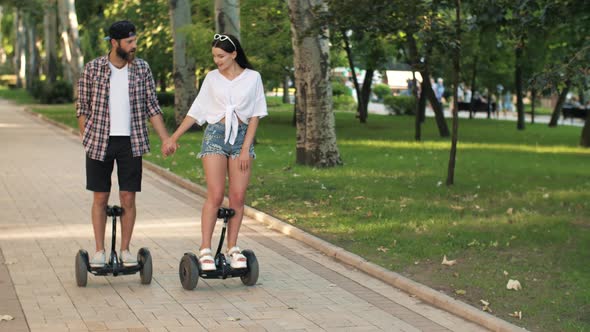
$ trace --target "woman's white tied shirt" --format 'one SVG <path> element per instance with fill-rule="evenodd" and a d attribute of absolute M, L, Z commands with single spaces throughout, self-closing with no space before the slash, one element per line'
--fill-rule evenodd
<path fill-rule="evenodd" d="M 239 120 L 247 124 L 249 119 L 255 116 L 261 118 L 268 115 L 267 108 L 261 76 L 257 71 L 246 69 L 239 75 L 232 80 L 227 79 L 216 69 L 208 73 L 205 78 L 199 92 L 187 114 L 189 116 L 195 119 L 198 124 L 202 125 L 206 122 L 211 124 L 216 123 L 225 117 L 225 137 L 224 142 L 233 145 L 238 133 Z"/>

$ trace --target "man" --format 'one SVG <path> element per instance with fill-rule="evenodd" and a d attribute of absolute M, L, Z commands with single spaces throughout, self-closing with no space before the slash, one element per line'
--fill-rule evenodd
<path fill-rule="evenodd" d="M 76 106 L 80 134 L 86 153 L 86 168 L 87 190 L 93 191 L 93 202 L 91 215 L 96 245 L 96 252 L 89 262 L 92 267 L 100 267 L 105 265 L 106 261 L 104 246 L 106 219 L 106 210 L 111 188 L 111 177 L 115 160 L 117 165 L 120 204 L 124 210 L 121 220 L 121 237 L 120 258 L 124 266 L 132 266 L 137 264 L 136 257 L 128 251 L 136 217 L 135 193 L 141 191 L 142 169 L 142 155 L 150 151 L 146 118 L 148 118 L 162 141 L 169 137 L 156 96 L 155 85 L 149 65 L 145 61 L 135 58 L 137 41 L 135 25 L 128 21 L 119 21 L 112 24 L 106 39 L 110 44 L 110 53 L 87 63 L 78 83 L 79 95 Z"/>

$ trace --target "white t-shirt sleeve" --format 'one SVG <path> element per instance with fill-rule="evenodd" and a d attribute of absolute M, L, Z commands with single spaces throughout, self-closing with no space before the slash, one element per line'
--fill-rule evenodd
<path fill-rule="evenodd" d="M 203 125 L 207 120 L 207 109 L 209 109 L 210 103 L 211 94 L 210 87 L 208 77 L 210 75 L 207 75 L 203 82 L 203 83 L 199 92 L 193 103 L 187 113 L 187 116 L 194 118 L 199 125 Z"/>
<path fill-rule="evenodd" d="M 255 101 L 253 111 L 251 117 L 257 117 L 261 118 L 268 115 L 266 100 L 263 87 L 262 80 L 259 73 L 257 76 L 256 82 L 255 97 Z"/>

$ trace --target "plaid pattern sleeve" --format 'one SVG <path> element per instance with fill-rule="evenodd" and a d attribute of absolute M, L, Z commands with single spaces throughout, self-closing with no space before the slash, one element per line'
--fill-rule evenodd
<path fill-rule="evenodd" d="M 86 121 L 83 139 L 83 144 L 89 158 L 97 160 L 104 161 L 108 144 L 110 131 L 109 100 L 110 78 L 111 72 L 108 63 L 108 56 L 104 56 L 87 63 L 78 83 L 79 97 L 76 103 L 77 116 L 86 115 Z M 150 68 L 146 62 L 140 59 L 136 59 L 128 65 L 129 79 L 129 97 L 131 109 L 131 143 L 133 156 L 138 157 L 150 151 L 146 119 L 162 113 L 156 97 L 155 85 Z"/>
<path fill-rule="evenodd" d="M 107 56 L 103 56 L 92 61 L 87 64 L 78 82 L 79 96 L 76 104 L 77 112 L 77 116 L 86 115 L 86 120 L 83 137 L 83 143 L 86 153 L 89 158 L 103 161 L 105 157 L 108 143 L 110 127 L 110 120 L 108 108 L 108 102 L 110 71 Z"/>

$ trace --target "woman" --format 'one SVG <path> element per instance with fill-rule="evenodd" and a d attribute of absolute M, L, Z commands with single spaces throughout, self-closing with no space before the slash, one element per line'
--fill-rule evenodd
<path fill-rule="evenodd" d="M 208 123 L 204 133 L 201 151 L 198 155 L 202 160 L 207 186 L 207 197 L 202 210 L 201 223 L 202 241 L 199 252 L 199 262 L 203 271 L 216 270 L 211 244 L 212 236 L 217 218 L 217 212 L 223 201 L 226 175 L 229 180 L 229 207 L 235 210 L 235 214 L 228 222 L 227 233 L 228 256 L 232 269 L 247 268 L 247 261 L 237 244 L 238 233 L 242 222 L 246 190 L 251 172 L 252 161 L 255 157 L 253 143 L 259 119 L 267 115 L 267 110 L 262 81 L 259 73 L 253 70 L 237 38 L 228 34 L 215 34 L 212 44 L 213 59 L 218 68 L 208 73 L 196 98 L 183 121 L 172 136 L 164 144 L 163 150 L 170 155 L 178 145 L 177 140 L 196 122 L 200 125 Z"/>

